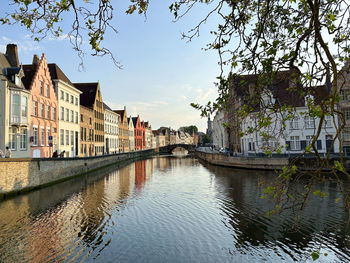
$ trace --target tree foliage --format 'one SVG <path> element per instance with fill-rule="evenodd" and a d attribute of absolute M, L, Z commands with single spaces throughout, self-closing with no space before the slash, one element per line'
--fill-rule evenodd
<path fill-rule="evenodd" d="M 197 126 L 193 125 L 189 125 L 191 126 L 184 126 L 179 128 L 180 131 L 186 132 L 192 135 L 193 133 L 193 132 L 197 134 L 198 134 L 198 130 Z"/>

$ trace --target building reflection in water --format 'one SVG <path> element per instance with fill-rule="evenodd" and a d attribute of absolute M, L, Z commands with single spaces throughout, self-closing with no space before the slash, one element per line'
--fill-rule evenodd
<path fill-rule="evenodd" d="M 233 251 L 240 253 L 246 253 L 250 250 L 253 255 L 264 246 L 267 249 L 275 247 L 277 244 L 281 244 L 285 247 L 284 252 L 288 254 L 293 261 L 301 260 L 300 256 L 305 254 L 305 250 L 309 247 L 311 252 L 313 246 L 321 244 L 324 249 L 330 254 L 334 249 L 337 254 L 343 254 L 345 258 L 350 248 L 349 221 L 348 213 L 344 213 L 343 204 L 334 202 L 339 193 L 335 183 L 329 182 L 317 185 L 316 188 L 326 193 L 327 198 L 323 200 L 319 198 L 312 196 L 305 210 L 288 210 L 280 214 L 267 217 L 265 213 L 274 208 L 274 203 L 270 202 L 265 199 L 260 198 L 263 193 L 263 187 L 258 186 L 260 181 L 271 182 L 276 178 L 277 174 L 273 172 L 265 171 L 253 171 L 220 167 L 204 164 L 207 169 L 215 174 L 215 184 L 218 200 L 226 219 L 224 223 L 234 236 L 235 242 Z M 342 187 L 346 189 L 350 189 L 349 182 L 344 182 Z M 328 258 L 332 261 L 332 256 Z"/>

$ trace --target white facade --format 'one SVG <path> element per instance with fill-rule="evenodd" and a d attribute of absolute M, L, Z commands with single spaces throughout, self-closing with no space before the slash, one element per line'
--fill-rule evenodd
<path fill-rule="evenodd" d="M 80 95 L 82 92 L 71 85 L 70 84 L 58 79 L 52 79 L 55 84 L 55 90 L 57 98 L 58 104 L 58 153 L 65 151 L 65 157 L 74 157 L 79 155 L 80 143 L 80 134 L 79 136 L 80 128 Z M 54 141 L 53 144 L 57 144 Z"/>
<path fill-rule="evenodd" d="M 316 134 L 319 123 L 319 118 L 313 118 L 304 113 L 308 111 L 308 107 L 297 107 L 294 114 L 295 118 L 286 121 L 286 127 L 282 129 L 283 125 L 281 115 L 273 115 L 272 123 L 268 128 L 243 135 L 241 138 L 242 155 L 270 153 L 277 153 L 278 148 L 280 153 L 290 155 L 304 153 L 306 147 L 310 145 L 314 135 Z M 331 116 L 326 116 L 319 136 L 315 144 L 319 153 L 324 154 L 328 152 L 332 141 L 336 133 Z M 246 131 L 250 128 L 255 128 L 257 120 L 255 117 L 254 113 L 253 113 L 243 120 L 241 125 L 242 131 Z M 335 140 L 333 149 L 334 153 L 339 153 L 339 141 Z M 262 136 L 262 132 L 268 134 L 269 138 Z M 335 116 L 335 122 L 338 122 L 337 116 Z"/>
<path fill-rule="evenodd" d="M 149 127 L 145 127 L 145 145 L 146 149 L 148 149 L 152 148 L 152 129 Z"/>
<path fill-rule="evenodd" d="M 4 154 L 7 146 L 12 152 L 11 158 L 19 158 L 30 157 L 29 137 L 30 131 L 29 132 L 30 117 L 29 110 L 30 92 L 25 89 L 21 81 L 21 77 L 23 77 L 23 70 L 18 67 L 18 72 L 12 75 L 7 75 L 6 68 L 3 68 L 0 74 L 0 148 Z M 9 81 L 7 77 L 13 77 L 14 82 Z M 5 66 L 11 66 L 9 65 L 1 65 L 0 69 Z"/>
<path fill-rule="evenodd" d="M 217 111 L 217 112 L 212 122 L 212 138 L 213 146 L 219 149 L 220 148 L 228 148 L 229 146 L 228 134 L 226 128 L 225 130 L 224 124 L 228 121 L 225 115 L 224 111 L 220 110 L 222 111 Z"/>
<path fill-rule="evenodd" d="M 128 117 L 129 133 L 129 150 L 130 152 L 135 150 L 135 142 L 134 135 L 135 131 L 131 115 L 129 119 Z"/>
<path fill-rule="evenodd" d="M 104 117 L 105 147 L 105 153 L 108 154 L 113 154 L 119 152 L 119 142 L 118 138 L 119 132 L 118 122 L 119 118 L 119 114 L 118 114 L 107 108 L 105 104 L 104 105 Z"/>

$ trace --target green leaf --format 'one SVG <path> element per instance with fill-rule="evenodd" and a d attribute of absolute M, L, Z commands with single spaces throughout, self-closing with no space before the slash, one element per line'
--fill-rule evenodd
<path fill-rule="evenodd" d="M 315 252 L 317 251 L 313 252 L 312 252 L 311 256 L 313 260 L 314 261 L 318 259 L 319 257 L 319 252 Z"/>

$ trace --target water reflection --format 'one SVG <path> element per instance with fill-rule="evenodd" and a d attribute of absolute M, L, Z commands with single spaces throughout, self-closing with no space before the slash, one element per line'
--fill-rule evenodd
<path fill-rule="evenodd" d="M 160 157 L 102 169 L 92 174 L 11 199 L 0 202 L 0 262 L 79 262 L 83 261 L 114 262 L 228 262 L 279 262 L 283 260 L 287 262 L 304 261 L 310 260 L 310 253 L 315 250 L 322 244 L 321 252 L 328 252 L 328 257 L 322 256 L 319 262 L 342 262 L 350 260 L 350 236 L 346 223 L 348 219 L 340 204 L 334 204 L 333 200 L 340 194 L 333 183 L 318 186 L 330 197 L 324 201 L 313 199 L 297 221 L 291 211 L 280 216 L 266 217 L 264 213 L 274 206 L 259 198 L 263 191 L 258 187 L 259 177 L 273 181 L 274 173 L 230 169 L 202 164 L 190 157 Z M 349 187 L 349 183 L 344 183 L 343 187 Z"/>

